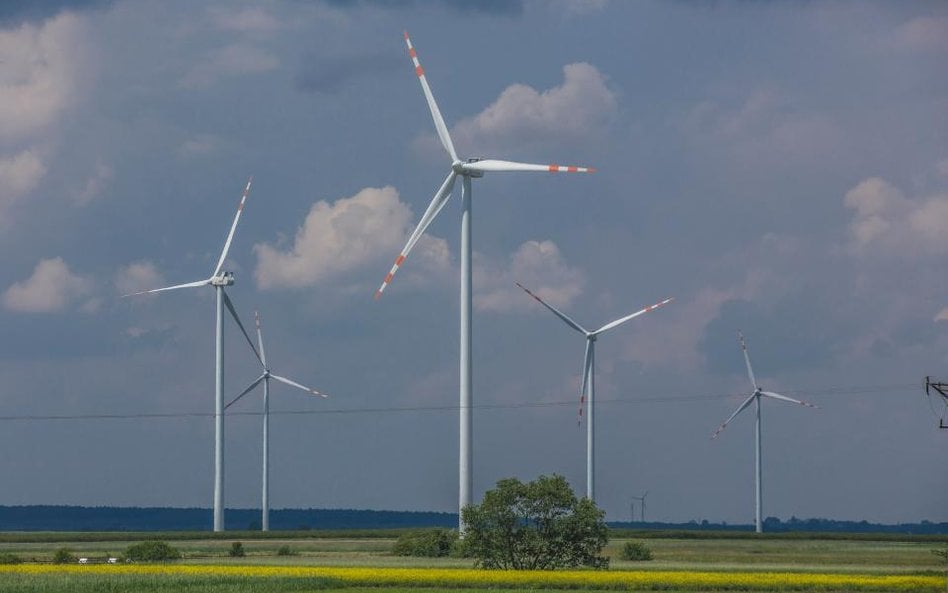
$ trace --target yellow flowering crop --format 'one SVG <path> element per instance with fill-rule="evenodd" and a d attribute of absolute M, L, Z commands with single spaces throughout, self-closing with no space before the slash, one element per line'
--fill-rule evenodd
<path fill-rule="evenodd" d="M 309 578 L 321 577 L 335 579 L 347 585 L 358 586 L 540 588 L 635 590 L 679 589 L 684 590 L 785 591 L 939 591 L 943 581 L 940 576 L 834 574 L 824 573 L 738 572 L 661 571 L 502 571 L 467 569 L 341 567 L 203 565 L 170 564 L 160 565 L 53 565 L 23 564 L 0 566 L 0 574 L 37 575 L 141 575 Z"/>

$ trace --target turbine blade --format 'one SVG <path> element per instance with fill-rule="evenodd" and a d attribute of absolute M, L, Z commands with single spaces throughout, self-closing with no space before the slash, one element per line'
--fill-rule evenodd
<path fill-rule="evenodd" d="M 609 323 L 595 331 L 592 335 L 596 335 L 603 333 L 620 325 L 636 317 L 649 312 L 669 303 L 674 300 L 672 297 L 647 307 L 632 314 L 616 320 Z"/>
<path fill-rule="evenodd" d="M 544 301 L 537 295 L 518 282 L 516 282 L 517 286 L 556 315 L 568 325 L 583 334 L 589 333 L 577 323 L 566 315 Z"/>
<path fill-rule="evenodd" d="M 725 420 L 712 436 L 711 439 L 715 439 L 736 416 L 746 408 L 747 408 L 757 395 L 756 390 L 752 395 L 747 398 L 727 420 Z"/>
<path fill-rule="evenodd" d="M 405 31 L 403 36 L 408 47 L 409 54 L 415 67 L 415 71 L 419 79 L 435 125 L 440 140 L 453 162 L 459 161 L 447 127 L 427 81 L 425 75 L 407 31 Z"/>
<path fill-rule="evenodd" d="M 753 387 L 755 390 L 759 389 L 752 368 L 744 336 L 740 330 L 738 332 L 739 339 L 746 365 L 749 377 Z"/>
<path fill-rule="evenodd" d="M 212 276 L 215 277 L 219 275 L 223 266 L 229 251 L 236 228 L 247 198 L 249 194 L 253 178 L 251 176 L 248 180 L 239 203 L 236 214 L 226 240 L 219 260 Z"/>
<path fill-rule="evenodd" d="M 592 340 L 587 338 L 584 358 L 583 373 L 580 402 L 577 420 L 577 426 L 581 424 L 589 380 L 590 374 L 592 372 L 591 365 L 591 360 Z"/>
<path fill-rule="evenodd" d="M 211 279 L 206 279 L 204 280 L 187 283 L 166 287 L 143 291 L 122 295 L 122 298 L 141 295 L 173 290 L 184 288 L 198 287 L 208 285 L 211 283 Z"/>
<path fill-rule="evenodd" d="M 785 396 L 773 392 L 765 391 L 760 391 L 761 395 L 775 399 L 797 404 L 812 408 L 816 408 L 820 407 L 814 404 L 804 401 L 798 400 Z"/>
<path fill-rule="evenodd" d="M 242 392 L 236 397 L 224 406 L 225 410 L 249 393 L 262 381 L 266 378 L 266 373 L 264 373 L 254 381 Z"/>
<path fill-rule="evenodd" d="M 458 173 L 452 170 L 448 175 L 430 203 L 424 214 L 392 267 L 375 294 L 375 299 L 380 298 L 383 292 L 416 243 L 420 239 L 424 232 L 440 212 L 450 197 Z"/>
<path fill-rule="evenodd" d="M 597 172 L 595 168 L 588 167 L 566 166 L 551 164 L 535 164 L 493 159 L 485 159 L 477 161 L 464 163 L 460 166 L 464 171 L 479 172 L 557 172 L 580 173 L 592 173 Z"/>
<path fill-rule="evenodd" d="M 266 359 L 265 351 L 263 342 L 261 324 L 260 319 L 259 312 L 255 310 L 255 318 L 256 330 L 258 339 L 258 343 L 260 356 L 261 361 L 265 368 L 267 364 Z"/>
<path fill-rule="evenodd" d="M 235 309 L 231 300 L 225 290 L 223 293 L 223 299 L 226 306 L 254 354 L 264 367 L 265 367 L 262 359 L 240 319 Z"/>
<path fill-rule="evenodd" d="M 314 395 L 326 398 L 329 396 L 318 391 L 305 386 L 284 377 L 278 375 L 270 374 L 271 378 L 286 384 L 308 392 Z"/>

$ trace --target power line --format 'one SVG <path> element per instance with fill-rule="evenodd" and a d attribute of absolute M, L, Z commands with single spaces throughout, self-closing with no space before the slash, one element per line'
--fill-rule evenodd
<path fill-rule="evenodd" d="M 0 416 L 0 422 L 79 421 L 90 420 L 129 420 L 213 418 L 213 412 L 177 412 L 95 413 L 85 414 L 32 414 Z M 305 409 L 270 411 L 270 415 L 298 416 L 325 415 L 376 414 L 421 412 L 453 412 L 459 409 L 459 405 L 425 405 L 421 406 L 400 406 L 339 409 Z M 616 405 L 672 404 L 719 400 L 741 396 L 735 392 L 714 394 L 675 394 L 653 395 L 634 398 L 607 398 L 597 400 L 599 404 Z M 876 393 L 906 392 L 917 389 L 917 383 L 848 387 L 830 387 L 819 389 L 791 391 L 785 390 L 787 394 L 813 397 L 866 395 Z M 577 405 L 577 399 L 555 401 L 481 404 L 471 406 L 476 410 L 537 409 L 560 407 L 571 407 Z M 263 416 L 261 411 L 229 411 L 226 416 Z"/>

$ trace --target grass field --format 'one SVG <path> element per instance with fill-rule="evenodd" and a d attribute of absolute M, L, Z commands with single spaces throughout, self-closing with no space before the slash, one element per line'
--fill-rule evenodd
<path fill-rule="evenodd" d="M 190 534 L 190 539 L 176 539 L 172 544 L 182 552 L 183 560 L 167 565 L 50 565 L 54 551 L 62 546 L 94 562 L 123 553 L 131 542 L 124 533 L 117 539 L 73 537 L 66 533 L 45 539 L 7 534 L 0 539 L 0 554 L 13 553 L 27 563 L 0 567 L 0 593 L 33 593 L 57 591 L 199 592 L 253 591 L 258 593 L 339 590 L 353 592 L 383 588 L 386 593 L 422 588 L 429 590 L 463 589 L 467 591 L 542 590 L 785 591 L 898 591 L 945 592 L 944 562 L 930 551 L 947 546 L 946 541 L 885 541 L 783 538 L 754 540 L 745 537 L 713 539 L 635 538 L 647 542 L 655 557 L 647 563 L 617 560 L 625 539 L 612 539 L 605 553 L 613 558 L 610 571 L 566 571 L 527 573 L 470 570 L 471 560 L 406 558 L 391 555 L 393 537 L 351 537 L 329 537 L 295 534 L 281 537 L 217 539 Z M 247 556 L 233 559 L 228 554 L 233 541 L 241 541 Z M 277 550 L 288 545 L 294 555 L 278 556 Z"/>

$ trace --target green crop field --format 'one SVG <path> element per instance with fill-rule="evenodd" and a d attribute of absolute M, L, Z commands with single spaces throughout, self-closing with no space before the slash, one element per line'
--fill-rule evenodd
<path fill-rule="evenodd" d="M 614 537 L 604 552 L 613 558 L 609 571 L 556 571 L 524 576 L 492 571 L 471 571 L 472 561 L 458 558 L 430 559 L 393 556 L 394 535 L 302 532 L 265 534 L 246 532 L 226 536 L 191 533 L 165 538 L 160 534 L 113 534 L 111 540 L 107 534 L 4 534 L 0 539 L 0 555 L 11 554 L 23 561 L 17 565 L 0 565 L 0 593 L 31 593 L 65 591 L 190 592 L 252 591 L 259 593 L 332 590 L 397 592 L 415 589 L 484 591 L 529 590 L 798 591 L 946 591 L 944 561 L 931 551 L 948 547 L 948 537 L 938 541 L 881 541 L 826 538 L 747 538 L 685 539 L 669 537 L 635 537 L 652 548 L 653 560 L 645 562 L 619 561 L 620 551 L 627 539 Z M 129 545 L 146 538 L 167 539 L 182 553 L 182 560 L 163 565 L 104 565 L 106 557 L 122 555 Z M 57 549 L 67 547 L 76 556 L 89 558 L 90 565 L 55 565 L 50 562 Z M 241 541 L 246 556 L 232 559 L 229 554 L 233 541 Z M 291 555 L 277 555 L 280 547 L 288 547 Z"/>

